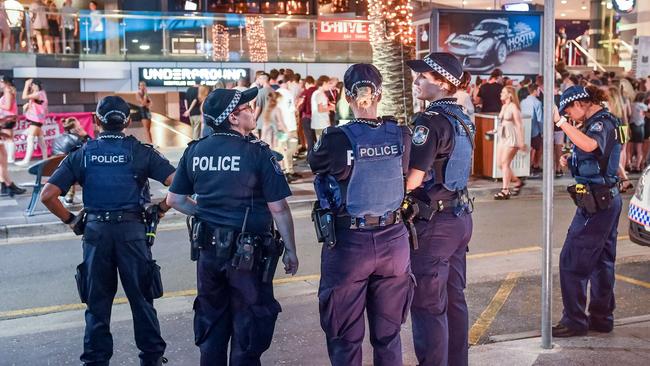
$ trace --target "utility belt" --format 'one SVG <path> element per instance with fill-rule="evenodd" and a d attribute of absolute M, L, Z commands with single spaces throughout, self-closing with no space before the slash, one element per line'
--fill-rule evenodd
<path fill-rule="evenodd" d="M 231 266 L 237 270 L 260 272 L 262 283 L 271 283 L 276 270 L 279 259 L 284 250 L 284 243 L 279 233 L 275 229 L 272 233 L 262 234 L 247 232 L 242 232 L 228 227 L 216 226 L 192 217 L 188 219 L 188 228 L 190 236 L 191 250 L 191 259 L 196 262 L 202 253 L 213 251 L 217 260 L 230 261 Z"/>
<path fill-rule="evenodd" d="M 414 196 L 407 196 L 403 208 L 403 212 L 408 212 L 408 216 L 411 220 L 415 219 L 420 220 L 429 221 L 437 214 L 443 212 L 451 212 L 458 216 L 464 213 L 473 213 L 473 200 L 469 196 L 467 190 L 460 192 L 458 197 L 450 200 L 438 200 L 427 203 Z"/>
<path fill-rule="evenodd" d="M 600 211 L 606 210 L 611 207 L 612 201 L 620 192 L 617 186 L 590 184 L 592 185 L 577 184 L 567 187 L 567 190 L 577 207 L 584 209 L 588 214 L 594 214 Z"/>
<path fill-rule="evenodd" d="M 401 214 L 399 210 L 389 212 L 381 216 L 376 216 L 366 215 L 362 217 L 354 217 L 346 215 L 336 216 L 335 223 L 337 227 L 347 228 L 352 230 L 361 229 L 374 229 L 389 226 L 401 222 Z"/>
<path fill-rule="evenodd" d="M 144 211 L 133 212 L 135 211 L 107 211 L 105 212 L 95 213 L 87 212 L 85 218 L 86 222 L 98 222 L 109 223 L 132 222 L 144 222 Z"/>

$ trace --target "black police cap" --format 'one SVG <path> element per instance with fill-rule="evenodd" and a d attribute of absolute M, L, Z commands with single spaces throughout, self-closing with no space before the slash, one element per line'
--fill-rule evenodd
<path fill-rule="evenodd" d="M 215 127 L 221 125 L 238 106 L 248 103 L 254 99 L 258 93 L 258 89 L 254 87 L 241 92 L 234 89 L 215 89 L 207 96 L 203 104 L 203 119 L 208 126 Z"/>
<path fill-rule="evenodd" d="M 463 73 L 463 69 L 459 60 L 453 55 L 449 53 L 439 52 L 432 52 L 420 60 L 410 60 L 405 63 L 414 71 L 419 73 L 428 72 L 436 72 L 441 75 L 452 84 L 456 86 L 460 86 Z"/>
<path fill-rule="evenodd" d="M 107 125 L 113 125 L 126 124 L 130 113 L 130 108 L 127 102 L 119 96 L 106 96 L 99 101 L 96 108 L 96 115 L 102 124 Z"/>
<path fill-rule="evenodd" d="M 383 79 L 378 69 L 373 65 L 369 64 L 359 63 L 360 64 L 355 64 L 349 67 L 345 73 L 344 78 L 344 83 L 346 95 L 350 97 L 355 97 L 357 94 L 357 90 L 359 87 L 366 86 L 371 88 L 374 95 L 379 95 L 382 91 L 382 85 Z"/>

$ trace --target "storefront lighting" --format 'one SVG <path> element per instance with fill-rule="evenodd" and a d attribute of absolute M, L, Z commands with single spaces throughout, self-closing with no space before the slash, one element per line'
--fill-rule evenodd
<path fill-rule="evenodd" d="M 566 14 L 564 13 L 559 14 L 562 16 L 560 17 L 566 17 Z"/>
<path fill-rule="evenodd" d="M 566 4 L 567 2 L 567 0 L 561 0 L 561 4 Z"/>
<path fill-rule="evenodd" d="M 251 62 L 268 62 L 268 53 L 265 33 L 263 19 L 261 16 L 248 16 L 245 18 L 246 24 L 246 35 L 248 43 Z"/>
<path fill-rule="evenodd" d="M 150 49 L 150 45 L 146 44 L 141 44 L 139 47 L 140 50 L 146 51 Z"/>
<path fill-rule="evenodd" d="M 583 10 L 587 10 L 587 7 L 588 6 L 584 5 L 580 8 Z"/>
<path fill-rule="evenodd" d="M 213 61 L 229 61 L 229 37 L 228 28 L 221 24 L 214 24 L 212 28 L 212 35 L 213 43 L 212 47 L 213 51 L 213 56 L 212 54 Z"/>
<path fill-rule="evenodd" d="M 372 21 L 370 28 L 370 36 L 371 42 L 380 42 L 384 40 L 397 40 L 406 45 L 412 45 L 415 41 L 414 30 L 412 24 L 412 15 L 413 7 L 407 2 L 400 2 L 393 0 L 368 0 L 369 19 Z"/>
<path fill-rule="evenodd" d="M 139 43 L 139 40 L 134 38 L 135 39 L 130 40 L 133 41 L 131 42 L 135 44 Z"/>

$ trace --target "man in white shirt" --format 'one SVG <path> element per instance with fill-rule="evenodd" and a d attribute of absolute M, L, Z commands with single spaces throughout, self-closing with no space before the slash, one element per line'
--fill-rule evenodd
<path fill-rule="evenodd" d="M 315 132 L 317 141 L 319 139 L 324 129 L 330 126 L 330 120 L 329 113 L 335 109 L 334 105 L 330 104 L 326 92 L 328 91 L 330 78 L 327 76 L 320 76 L 315 85 L 319 88 L 312 94 L 311 101 L 311 110 L 312 114 L 311 121 L 311 127 Z"/>
<path fill-rule="evenodd" d="M 62 16 L 63 42 L 63 49 L 64 53 L 75 53 L 75 40 L 78 35 L 77 9 L 72 6 L 72 0 L 65 0 L 63 5 L 60 11 Z"/>
<path fill-rule="evenodd" d="M 280 87 L 277 91 L 281 96 L 278 104 L 287 130 L 287 140 L 279 141 L 280 151 L 283 155 L 282 165 L 284 165 L 285 173 L 289 182 L 290 183 L 300 176 L 294 172 L 293 161 L 293 155 L 296 149 L 298 141 L 297 134 L 297 125 L 295 104 L 295 100 L 293 94 L 289 89 L 289 83 L 285 82 L 279 82 Z"/>

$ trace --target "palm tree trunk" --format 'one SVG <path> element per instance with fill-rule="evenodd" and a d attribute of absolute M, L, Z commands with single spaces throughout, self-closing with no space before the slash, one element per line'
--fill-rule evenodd
<path fill-rule="evenodd" d="M 410 118 L 413 113 L 412 81 L 412 75 L 405 61 L 413 58 L 414 50 L 412 46 L 403 45 L 398 39 L 394 40 L 385 39 L 378 42 L 372 42 L 373 56 L 373 63 L 379 70 L 383 77 L 383 91 L 382 98 L 379 108 L 379 115 L 392 115 L 405 122 L 409 121 Z"/>

